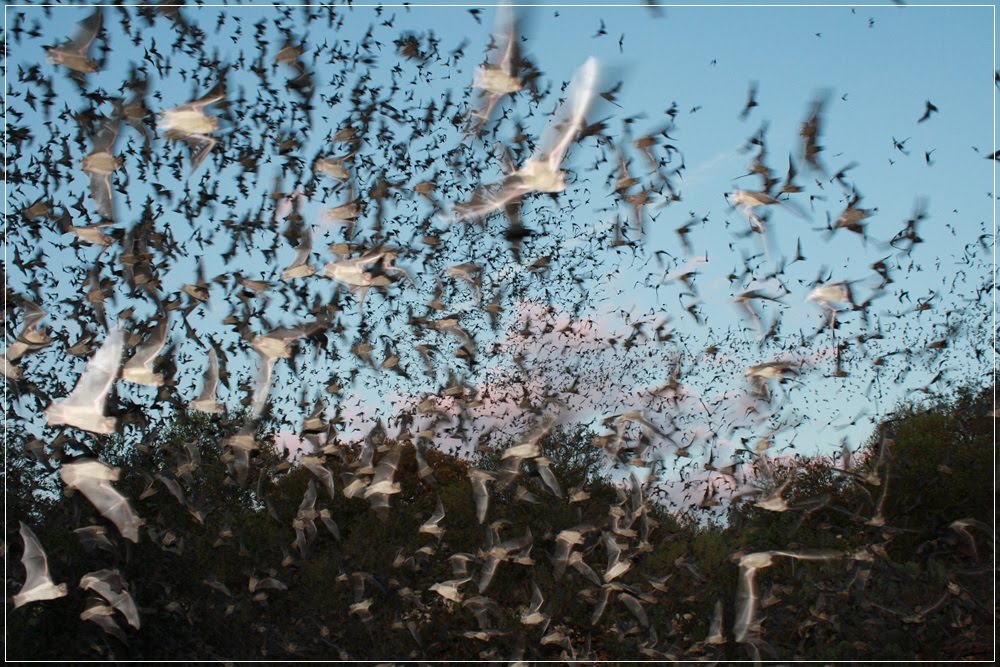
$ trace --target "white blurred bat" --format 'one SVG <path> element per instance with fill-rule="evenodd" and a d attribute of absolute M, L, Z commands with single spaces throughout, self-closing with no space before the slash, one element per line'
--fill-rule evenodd
<path fill-rule="evenodd" d="M 120 472 L 118 468 L 113 468 L 96 459 L 89 459 L 61 465 L 60 475 L 67 488 L 80 491 L 102 515 L 116 525 L 122 536 L 138 544 L 139 536 L 138 529 L 145 521 L 135 515 L 126 498 L 112 487 L 110 482 L 119 478 Z"/>
<path fill-rule="evenodd" d="M 6 358 L 9 362 L 13 363 L 26 353 L 42 349 L 53 341 L 45 332 L 38 330 L 38 325 L 46 316 L 46 312 L 38 305 L 28 300 L 23 301 L 24 314 L 21 332 L 17 336 L 17 340 L 7 348 Z"/>
<path fill-rule="evenodd" d="M 73 530 L 83 546 L 89 553 L 98 548 L 103 549 L 112 554 L 117 554 L 116 548 L 107 535 L 107 529 L 103 526 L 91 525 Z"/>
<path fill-rule="evenodd" d="M 89 174 L 91 195 L 95 202 L 99 213 L 108 220 L 115 221 L 113 188 L 112 177 L 113 173 L 121 167 L 123 159 L 114 155 L 114 148 L 119 132 L 120 121 L 116 118 L 102 121 L 100 129 L 94 140 L 93 151 L 83 158 L 81 168 Z"/>
<path fill-rule="evenodd" d="M 475 194 L 470 202 L 455 206 L 458 219 L 473 219 L 482 217 L 505 207 L 507 203 L 534 192 L 556 193 L 565 190 L 565 176 L 560 167 L 569 148 L 583 124 L 596 90 L 598 74 L 598 60 L 590 57 L 576 72 L 569 86 L 567 98 L 556 113 L 546 130 L 540 143 L 541 148 L 525 162 L 523 166 L 510 175 L 500 185 L 488 186 Z"/>
<path fill-rule="evenodd" d="M 395 446 L 382 458 L 377 467 L 372 481 L 364 492 L 364 498 L 368 499 L 373 510 L 383 519 L 389 508 L 389 497 L 401 491 L 400 483 L 394 481 L 402 452 L 401 447 Z"/>
<path fill-rule="evenodd" d="M 192 171 L 196 170 L 218 142 L 208 134 L 219 130 L 219 118 L 205 114 L 206 108 L 225 99 L 225 89 L 224 82 L 220 82 L 212 91 L 202 98 L 163 112 L 158 123 L 158 128 L 165 131 L 165 136 L 169 139 L 181 140 L 189 144 L 192 150 L 198 149 L 198 153 L 192 157 Z"/>
<path fill-rule="evenodd" d="M 438 495 L 436 510 L 419 528 L 419 533 L 424 534 L 428 534 L 440 538 L 444 533 L 444 529 L 440 525 L 445 516 L 445 512 L 441 498 Z"/>
<path fill-rule="evenodd" d="M 68 590 L 66 584 L 55 584 L 49 574 L 46 555 L 38 539 L 29 527 L 20 521 L 20 534 L 24 544 L 24 551 L 21 559 L 26 571 L 26 578 L 20 592 L 13 596 L 14 607 L 17 608 L 30 602 L 56 599 L 67 595 Z"/>
<path fill-rule="evenodd" d="M 106 599 L 111 606 L 121 612 L 132 627 L 138 629 L 140 628 L 140 621 L 138 612 L 133 600 L 126 588 L 118 570 L 103 569 L 83 575 L 79 583 L 81 589 L 94 591 Z"/>
<path fill-rule="evenodd" d="M 522 89 L 523 83 L 515 73 L 514 66 L 517 55 L 518 34 L 517 23 L 510 6 L 502 3 L 497 10 L 496 28 L 494 34 L 494 41 L 499 53 L 498 62 L 485 64 L 476 70 L 473 87 L 482 91 L 479 101 L 479 108 L 471 114 L 475 121 L 470 129 L 477 132 L 489 120 L 499 100 L 506 95 L 516 93 Z"/>
<path fill-rule="evenodd" d="M 273 370 L 276 359 L 280 355 L 272 356 L 258 347 L 256 340 L 254 345 L 259 357 L 259 368 L 251 408 L 251 412 L 254 418 L 259 417 L 263 412 L 266 406 L 272 380 Z"/>
<path fill-rule="evenodd" d="M 219 382 L 219 369 L 216 351 L 214 348 L 210 348 L 208 354 L 209 363 L 204 376 L 203 387 L 201 393 L 195 400 L 189 404 L 192 409 L 208 413 L 218 413 L 222 411 L 222 407 L 217 403 L 216 398 L 217 389 Z"/>
<path fill-rule="evenodd" d="M 490 498 L 490 494 L 487 484 L 496 480 L 495 474 L 488 471 L 471 468 L 468 474 L 470 480 L 472 484 L 473 494 L 476 507 L 476 512 L 479 523 L 483 523 L 487 514 Z"/>
<path fill-rule="evenodd" d="M 114 613 L 114 609 L 104 603 L 98 598 L 92 597 L 87 599 L 87 606 L 80 615 L 81 620 L 93 622 L 100 626 L 105 633 L 112 635 L 120 639 L 123 643 L 127 643 L 126 637 L 115 621 L 111 618 Z"/>
<path fill-rule="evenodd" d="M 162 374 L 152 372 L 153 363 L 166 344 L 169 320 L 165 315 L 153 329 L 148 339 L 138 347 L 134 355 L 124 366 L 122 372 L 122 380 L 148 386 L 162 386 L 164 381 Z"/>
<path fill-rule="evenodd" d="M 723 629 L 723 608 L 721 600 L 717 600 L 714 609 L 712 619 L 710 623 L 709 634 L 703 642 L 704 644 L 715 645 L 725 644 L 726 640 Z"/>
<path fill-rule="evenodd" d="M 331 499 L 335 498 L 335 482 L 332 472 L 323 465 L 324 460 L 322 457 L 306 455 L 300 458 L 300 464 L 308 470 L 317 478 L 327 491 Z"/>
<path fill-rule="evenodd" d="M 99 5 L 91 15 L 79 23 L 74 37 L 61 45 L 47 50 L 47 55 L 52 63 L 65 66 L 78 74 L 88 74 L 96 72 L 98 68 L 97 63 L 88 57 L 88 53 L 95 38 L 103 26 L 103 9 Z"/>
<path fill-rule="evenodd" d="M 231 460 L 232 466 L 236 473 L 238 483 L 241 487 L 246 481 L 249 470 L 249 460 L 250 452 L 259 448 L 255 438 L 255 427 L 251 423 L 246 425 L 236 434 L 224 440 L 223 444 L 230 447 L 233 456 Z M 263 398 L 266 402 L 266 393 Z M 259 417 L 259 412 L 254 414 Z M 271 379 L 268 378 L 268 386 Z"/>
<path fill-rule="evenodd" d="M 281 273 L 281 280 L 288 281 L 298 278 L 308 277 L 315 273 L 315 268 L 308 263 L 312 252 L 312 233 L 310 228 L 303 228 L 300 233 L 295 257 L 292 263 Z"/>
<path fill-rule="evenodd" d="M 115 432 L 116 418 L 104 416 L 105 402 L 115 378 L 123 349 L 123 337 L 120 329 L 116 327 L 110 331 L 104 343 L 87 364 L 76 386 L 69 396 L 57 403 L 50 405 L 45 412 L 49 426 L 65 424 L 81 429 L 101 434 L 109 434 Z"/>
<path fill-rule="evenodd" d="M 747 554 L 739 554 L 740 577 L 736 599 L 738 605 L 733 630 L 735 640 L 740 643 L 745 642 L 752 633 L 755 622 L 759 597 L 756 590 L 756 571 L 769 567 L 773 564 L 775 556 L 782 556 L 802 560 L 829 560 L 844 557 L 841 552 L 830 550 L 799 551 L 772 550 Z"/>
<path fill-rule="evenodd" d="M 522 613 L 520 620 L 523 625 L 533 626 L 546 622 L 550 617 L 540 611 L 544 603 L 544 598 L 537 584 L 533 580 L 532 585 L 532 597 L 528 610 Z"/>

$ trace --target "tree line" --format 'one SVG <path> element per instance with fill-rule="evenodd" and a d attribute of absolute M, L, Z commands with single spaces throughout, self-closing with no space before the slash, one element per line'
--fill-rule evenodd
<path fill-rule="evenodd" d="M 267 446 L 253 452 L 251 474 L 243 485 L 235 481 L 228 438 L 243 429 L 243 415 L 182 414 L 136 447 L 113 435 L 98 439 L 92 455 L 121 470 L 115 485 L 144 523 L 138 543 L 125 539 L 79 494 L 63 493 L 56 469 L 79 453 L 73 440 L 44 444 L 12 430 L 7 443 L 7 653 L 9 659 L 413 659 L 772 659 L 988 659 L 993 652 L 993 408 L 990 392 L 965 389 L 946 402 L 899 408 L 852 457 L 787 457 L 756 467 L 760 493 L 731 501 L 722 513 L 673 512 L 612 468 L 586 426 L 555 428 L 539 443 L 557 487 L 528 465 L 505 487 L 503 447 L 488 448 L 469 460 L 409 441 L 373 436 L 368 455 L 359 448 L 324 444 L 316 457 L 331 476 L 324 481 L 306 458 L 292 463 Z M 47 554 L 50 576 L 70 589 L 66 596 L 13 608 L 10 599 L 25 579 L 18 522 L 29 525 Z M 76 585 L 87 572 L 117 570 L 140 615 L 139 629 L 114 613 L 102 624 L 80 620 L 93 594 Z M 352 478 L 398 455 L 390 509 L 380 512 L 362 492 L 347 498 Z M 785 552 L 838 555 L 815 563 L 779 556 L 746 581 L 745 554 Z M 472 470 L 491 475 L 489 505 L 480 523 Z M 752 625 L 737 637 L 741 614 L 752 613 Z M 584 535 L 565 550 L 573 530 Z"/>

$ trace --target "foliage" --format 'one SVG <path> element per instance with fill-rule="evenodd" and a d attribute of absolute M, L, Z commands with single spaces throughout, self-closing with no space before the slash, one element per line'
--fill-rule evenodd
<path fill-rule="evenodd" d="M 306 467 L 283 460 L 262 440 L 251 461 L 259 474 L 237 485 L 224 439 L 241 429 L 243 415 L 185 415 L 131 449 L 109 441 L 100 454 L 123 471 L 116 485 L 146 522 L 139 543 L 126 542 L 81 496 L 64 497 L 51 489 L 52 471 L 28 456 L 16 435 L 8 441 L 8 582 L 23 582 L 17 521 L 30 523 L 48 554 L 52 578 L 69 584 L 69 596 L 9 610 L 7 645 L 13 659 L 413 659 L 566 659 L 588 643 L 594 659 L 747 659 L 934 659 L 985 658 L 992 653 L 992 535 L 973 526 L 964 534 L 951 524 L 957 519 L 991 520 L 994 496 L 990 478 L 992 410 L 986 393 L 965 392 L 944 405 L 900 408 L 850 465 L 827 458 L 771 460 L 767 485 L 782 485 L 790 510 L 775 513 L 746 498 L 731 505 L 725 524 L 682 521 L 651 505 L 630 522 L 613 523 L 610 508 L 633 517 L 635 491 L 606 477 L 603 454 L 584 427 L 557 428 L 539 442 L 561 485 L 561 498 L 531 476 L 518 482 L 534 494 L 532 503 L 520 500 L 513 489 L 495 490 L 485 523 L 478 523 L 469 476 L 471 468 L 498 470 L 504 447 L 479 453 L 471 462 L 427 448 L 423 453 L 434 477 L 420 477 L 416 446 L 407 441 L 372 443 L 374 468 L 398 445 L 400 456 L 391 511 L 379 516 L 363 497 L 346 498 L 343 491 L 365 454 L 356 447 L 326 445 L 325 464 L 337 481 L 333 496 Z M 78 618 L 88 596 L 74 585 L 84 573 L 117 567 L 141 613 L 141 630 L 122 625 L 127 644 Z M 822 550 L 842 554 L 829 562 L 808 562 L 779 557 L 755 577 L 763 617 L 754 647 L 734 641 L 732 630 L 739 607 L 740 555 L 760 550 Z M 633 566 L 616 580 L 607 607 L 596 625 L 590 619 L 601 589 L 573 568 L 554 572 L 559 532 L 588 524 L 595 528 L 577 548 L 598 577 L 606 568 L 605 536 L 612 534 Z M 494 540 L 516 541 L 530 535 L 531 545 L 519 558 L 501 561 L 492 582 L 480 591 L 481 566 Z M 305 495 L 316 489 L 315 512 L 325 512 L 337 534 L 317 518 L 315 536 L 301 549 L 293 525 Z M 472 581 L 460 584 L 464 603 L 448 602 L 430 587 L 456 577 L 447 557 L 466 553 Z M 113 549 L 86 550 L 71 529 L 91 525 L 105 526 Z M 535 586 L 544 593 L 547 624 L 526 627 L 521 621 Z M 624 590 L 639 598 L 650 621 L 646 629 L 616 597 Z M 724 643 L 705 645 L 717 601 L 723 611 Z M 440 539 L 419 530 L 435 511 L 439 498 L 445 511 Z M 160 477 L 176 480 L 184 495 L 178 499 Z M 586 489 L 590 498 L 570 501 L 568 489 Z M 281 583 L 252 590 L 250 582 L 271 579 Z M 184 468 L 195 448 L 201 460 Z M 649 543 L 628 535 L 641 529 Z M 370 599 L 367 613 L 354 605 Z M 477 603 L 493 609 L 475 615 Z"/>

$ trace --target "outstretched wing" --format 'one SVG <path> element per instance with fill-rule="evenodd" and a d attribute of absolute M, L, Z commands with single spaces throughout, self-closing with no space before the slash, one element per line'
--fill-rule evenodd
<path fill-rule="evenodd" d="M 91 459 L 61 465 L 60 474 L 66 487 L 79 490 L 103 516 L 115 524 L 121 535 L 138 544 L 138 528 L 145 522 L 134 514 L 127 499 L 110 485 L 110 481 L 118 478 L 119 471 L 97 460 Z"/>
<path fill-rule="evenodd" d="M 120 573 L 117 569 L 105 569 L 85 574 L 81 579 L 79 585 L 81 589 L 93 591 L 104 597 L 113 608 L 121 612 L 132 627 L 139 629 L 141 625 L 138 612 L 133 599 L 127 590 Z"/>
<path fill-rule="evenodd" d="M 108 220 L 114 220 L 115 216 L 113 203 L 112 178 L 111 174 L 90 173 L 90 192 L 96 206 L 98 213 L 104 218 Z"/>
<path fill-rule="evenodd" d="M 13 596 L 14 606 L 19 607 L 29 602 L 54 599 L 65 596 L 68 592 L 65 584 L 55 585 L 49 574 L 46 555 L 38 539 L 30 528 L 20 521 L 20 534 L 24 544 L 24 551 L 22 557 L 22 563 L 26 570 L 26 578 L 20 593 Z"/>
<path fill-rule="evenodd" d="M 505 179 L 502 183 L 484 187 L 476 191 L 469 202 L 455 205 L 454 212 L 456 220 L 472 220 L 479 219 L 501 210 L 510 202 L 518 199 L 531 191 L 531 188 L 525 186 L 520 176 L 513 174 Z"/>
<path fill-rule="evenodd" d="M 98 71 L 98 64 L 88 57 L 93 41 L 103 26 L 103 16 L 101 8 L 97 8 L 95 12 L 83 21 L 79 23 L 73 37 L 60 45 L 47 49 L 49 60 L 54 64 L 63 66 L 72 71 L 71 78 L 82 84 L 85 76 Z"/>
<path fill-rule="evenodd" d="M 308 264 L 312 251 L 312 233 L 310 227 L 304 227 L 300 232 L 294 260 L 281 274 L 281 279 L 285 281 L 300 277 L 306 277 L 313 274 L 315 270 L 312 266 Z"/>
<path fill-rule="evenodd" d="M 553 169 L 558 169 L 582 125 L 593 99 L 597 86 L 599 67 L 597 59 L 591 57 L 576 71 L 569 86 L 567 98 L 556 113 L 543 138 L 538 156 L 539 159 L 546 158 Z"/>
<path fill-rule="evenodd" d="M 85 430 L 102 434 L 109 434 L 114 431 L 116 419 L 112 417 L 103 417 L 105 402 L 115 378 L 123 347 L 123 337 L 120 328 L 114 327 L 101 347 L 88 362 L 76 386 L 69 396 L 57 403 L 50 405 L 46 412 L 49 425 L 67 424 Z"/>
<path fill-rule="evenodd" d="M 140 345 L 132 358 L 123 367 L 123 379 L 140 384 L 155 386 L 163 385 L 163 377 L 159 374 L 153 374 L 151 369 L 156 358 L 165 346 L 168 332 L 168 317 L 163 317 L 153 329 L 148 339 Z"/>
<path fill-rule="evenodd" d="M 78 24 L 78 28 L 76 33 L 73 38 L 61 47 L 67 51 L 72 51 L 81 55 L 85 55 L 89 50 L 91 45 L 103 26 L 103 7 L 97 7 L 94 12 Z"/>
<path fill-rule="evenodd" d="M 208 352 L 208 357 L 209 363 L 204 375 L 203 387 L 201 393 L 191 404 L 192 408 L 200 411 L 213 413 L 222 410 L 216 401 L 216 394 L 219 381 L 219 367 L 216 352 L 214 348 L 210 348 Z"/>
<path fill-rule="evenodd" d="M 224 72 L 219 81 L 211 91 L 201 98 L 192 101 L 177 108 L 177 111 L 187 110 L 196 111 L 201 111 L 213 104 L 223 101 L 226 95 L 225 76 Z"/>
<path fill-rule="evenodd" d="M 258 350 L 259 363 L 260 365 L 258 372 L 251 410 L 254 417 L 259 417 L 263 412 L 266 405 L 269 392 L 272 380 L 273 368 L 275 363 L 276 357 L 265 355 Z"/>

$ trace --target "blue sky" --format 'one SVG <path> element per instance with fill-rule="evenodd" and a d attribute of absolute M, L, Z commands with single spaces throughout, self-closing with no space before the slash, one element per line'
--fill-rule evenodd
<path fill-rule="evenodd" d="M 664 7 L 657 18 L 645 7 L 519 7 L 525 53 L 558 87 L 591 55 L 601 62 L 600 92 L 623 82 L 614 105 L 598 98 L 588 114 L 589 123 L 610 116 L 607 133 L 626 149 L 632 170 L 642 171 L 643 155 L 623 140 L 623 119 L 633 116 L 631 139 L 665 127 L 686 169 L 676 177 L 682 201 L 650 203 L 640 248 L 623 256 L 603 242 L 616 214 L 629 213 L 611 197 L 615 151 L 588 138 L 572 146 L 564 166 L 575 176 L 557 204 L 541 196 L 525 203 L 525 222 L 543 221 L 546 234 L 525 244 L 525 264 L 554 250 L 563 253 L 550 272 L 558 330 L 519 340 L 515 326 L 476 336 L 482 350 L 492 350 L 471 373 L 444 354 L 434 380 L 402 380 L 364 367 L 343 399 L 328 399 L 328 410 L 387 417 L 447 385 L 450 371 L 471 387 L 514 390 L 514 352 L 528 355 L 531 387 L 566 388 L 568 360 L 594 387 L 563 419 L 579 421 L 644 408 L 661 427 L 676 425 L 682 440 L 711 429 L 718 437 L 699 444 L 699 453 L 731 455 L 734 442 L 781 430 L 775 441 L 804 453 L 830 452 L 844 436 L 856 447 L 870 434 L 871 422 L 943 371 L 939 388 L 985 377 L 988 331 L 989 302 L 975 291 L 991 283 L 995 163 L 984 158 L 994 152 L 993 7 L 864 6 L 860 7 Z M 306 38 L 307 57 L 319 43 L 360 39 L 370 24 L 383 47 L 371 80 L 383 83 L 398 60 L 391 42 L 404 31 L 438 36 L 443 55 L 467 41 L 465 59 L 451 69 L 435 66 L 404 103 L 404 90 L 392 103 L 423 108 L 450 89 L 458 102 L 482 59 L 494 20 L 494 8 L 484 8 L 478 24 L 466 7 L 371 8 L 344 9 L 344 29 L 330 32 L 322 19 L 306 28 L 298 9 L 284 23 Z M 377 351 L 390 335 L 409 364 L 420 365 L 393 299 L 419 304 L 428 301 L 443 267 L 469 259 L 485 264 L 484 295 L 501 290 L 508 324 L 542 316 L 545 281 L 529 279 L 504 255 L 499 218 L 482 231 L 434 223 L 447 241 L 441 254 L 400 258 L 417 282 L 404 296 L 369 296 L 369 320 L 387 319 L 371 332 Z M 807 220 L 779 207 L 769 215 L 766 254 L 754 259 L 757 278 L 727 279 L 766 246 L 722 196 L 735 188 L 756 189 L 759 178 L 745 177 L 753 154 L 743 149 L 766 121 L 767 166 L 783 178 L 791 154 L 807 192 L 791 196 Z M 181 258 L 161 276 L 165 295 L 192 281 L 199 258 L 209 278 L 234 272 L 273 281 L 294 255 L 294 246 L 284 240 L 273 263 L 249 249 L 224 266 L 219 253 L 229 242 L 216 214 L 186 221 L 181 210 L 166 211 L 161 222 L 181 241 L 197 234 L 216 237 L 204 253 Z M 805 298 L 822 267 L 830 281 L 852 281 L 860 301 L 874 294 L 879 281 L 870 264 L 887 257 L 897 267 L 865 326 L 857 312 L 843 313 L 838 338 L 845 341 L 881 327 L 886 337 L 845 351 L 846 378 L 833 377 L 828 331 L 800 344 L 823 325 L 825 314 Z M 89 9 L 7 7 L 8 28 L 16 11 L 41 24 L 45 37 L 8 47 L 8 109 L 26 110 L 13 72 L 37 62 L 55 82 L 59 105 L 81 106 L 67 71 L 46 62 L 43 47 L 63 41 Z M 720 412 L 734 412 L 750 391 L 745 368 L 782 357 L 804 361 L 803 372 L 760 421 L 699 415 L 695 398 L 720 400 Z M 319 354 L 295 367 L 279 361 L 273 398 L 289 432 L 297 428 L 291 397 L 303 391 L 310 406 L 332 375 L 346 381 L 358 359 Z M 265 18 L 271 59 L 281 43 L 273 29 L 273 7 L 185 7 L 184 17 L 211 32 L 220 13 L 243 17 L 243 37 L 210 37 L 204 46 L 227 61 L 255 51 L 251 25 Z M 731 299 L 746 288 L 782 294 L 775 281 L 761 278 L 795 255 L 797 241 L 807 259 L 785 269 L 781 337 L 764 343 Z M 172 30 L 163 18 L 132 47 L 107 11 L 113 56 L 104 70 L 88 80 L 113 94 L 153 38 L 166 53 Z M 851 196 L 830 177 L 853 161 L 846 178 L 876 212 L 868 221 L 868 243 L 845 229 L 827 237 L 827 214 L 836 219 Z M 821 156 L 827 174 L 810 173 L 802 163 L 799 130 L 818 94 L 827 93 Z M 179 366 L 178 392 L 188 401 L 196 395 L 205 353 L 185 336 L 178 316 L 172 324 L 170 343 L 192 360 Z M 169 109 L 207 91 L 178 76 L 191 61 L 178 53 L 175 70 L 152 85 L 163 98 L 146 100 L 153 111 Z M 70 344 L 80 333 L 68 309 L 75 278 L 62 274 L 44 326 Z M 348 107 L 324 108 L 319 96 L 338 92 L 321 84 L 303 156 L 315 156 Z M 640 319 L 665 325 L 675 338 L 625 349 L 602 342 Z M 215 285 L 210 303 L 190 318 L 198 332 L 233 341 L 221 323 L 233 299 Z M 708 253 L 696 279 L 702 326 L 683 309 L 693 301 L 679 281 L 651 289 L 667 272 Z M 559 97 L 552 93 L 533 114 L 524 94 L 502 104 L 537 138 Z M 908 256 L 884 244 L 901 230 L 919 200 L 926 200 L 927 218 L 918 229 L 924 241 Z M 665 381 L 679 359 L 688 398 L 673 406 L 646 398 L 639 389 Z M 273 217 L 274 163 L 260 170 L 245 209 Z M 291 295 L 278 290 L 266 311 L 272 325 L 302 323 L 309 315 Z M 446 282 L 450 307 L 478 323 L 482 310 L 468 286 Z M 194 189 L 206 172 L 219 175 L 219 198 L 236 194 L 234 169 L 211 158 L 187 183 Z M 68 391 L 84 360 L 60 361 L 54 349 L 31 372 L 61 376 Z M 323 210 L 344 201 L 339 191 L 315 198 L 303 212 L 329 244 L 338 231 L 316 222 Z M 568 268 L 584 273 L 586 301 L 570 316 Z M 19 210 L 41 194 L 28 187 L 7 190 L 7 212 Z M 505 174 L 490 145 L 474 145 L 494 183 Z M 133 206 L 117 225 L 128 230 L 148 189 L 130 177 Z M 56 243 L 57 232 L 29 242 L 8 218 L 7 246 Z M 243 377 L 253 378 L 254 355 L 246 348 L 229 365 Z M 708 220 L 692 227 L 687 253 L 675 231 L 694 215 Z M 309 294 L 329 300 L 334 285 L 318 276 L 308 286 Z M 431 215 L 420 203 L 400 205 L 399 221 Z M 25 121 L 41 146 L 53 132 L 29 115 Z M 154 391 L 121 386 L 120 391 L 154 407 Z M 946 335 L 954 337 L 949 348 L 935 356 L 920 349 Z M 8 286 L 18 292 L 29 276 L 10 264 Z M 739 119 L 751 82 L 756 82 L 758 106 Z M 320 270 L 331 257 L 317 236 L 312 263 Z M 466 182 L 457 194 L 439 193 L 448 208 L 480 183 Z M 86 180 L 80 170 L 61 195 L 85 192 Z M 249 73 L 233 72 L 229 90 L 245 85 L 253 98 Z M 503 421 L 486 406 L 476 415 L 483 428 Z M 186 160 L 186 151 L 159 138 L 154 147 Z M 112 307 L 137 306 L 135 321 L 149 316 L 148 307 L 121 298 Z M 929 312 L 912 312 L 916 301 L 937 292 Z M 9 156 L 8 169 L 26 169 L 30 155 Z M 266 148 L 270 137 L 257 124 L 248 135 Z M 469 141 L 443 127 L 444 145 Z M 401 62 L 404 83 L 417 73 L 414 63 Z M 940 110 L 918 124 L 928 99 Z M 916 353 L 890 355 L 878 370 L 871 362 L 898 349 Z M 501 287 L 512 280 L 527 287 L 515 295 Z M 356 315 L 343 314 L 349 332 L 357 331 Z M 40 420 L 25 409 L 24 422 L 40 429 Z M 447 353 L 455 339 L 433 334 Z M 277 130 L 292 129 L 276 110 Z M 183 189 L 161 170 L 164 186 Z M 68 264 L 78 261 L 69 253 L 52 252 Z M 405 242 L 414 224 L 399 222 Z M 370 422 L 359 417 L 353 427 L 362 433 Z M 703 350 L 717 344 L 721 353 L 707 358 Z M 894 148 L 893 140 L 904 141 L 908 155 Z M 414 155 L 426 147 L 411 137 Z M 286 173 L 285 192 L 298 182 Z M 8 318 L 7 340 L 17 333 Z M 972 263 L 960 264 L 968 246 Z M 393 28 L 378 25 L 395 15 Z M 426 176 L 446 167 L 437 161 Z"/>

